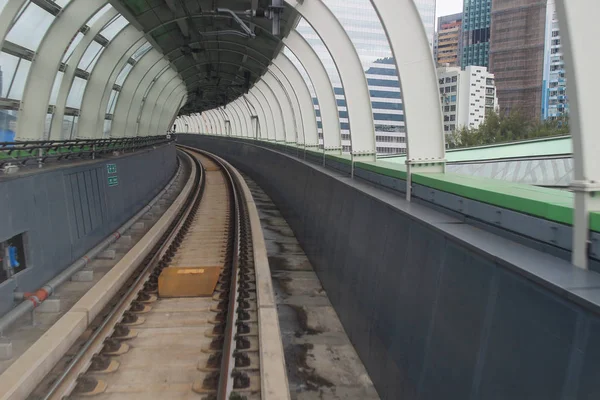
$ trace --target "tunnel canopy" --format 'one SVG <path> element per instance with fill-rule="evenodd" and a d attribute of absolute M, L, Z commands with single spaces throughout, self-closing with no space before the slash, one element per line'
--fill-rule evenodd
<path fill-rule="evenodd" d="M 181 109 L 181 114 L 190 114 L 225 105 L 245 92 L 264 74 L 271 61 L 281 49 L 281 38 L 287 35 L 297 22 L 298 14 L 290 7 L 272 5 L 271 0 L 152 0 L 119 0 L 117 5 L 126 16 L 130 15 L 149 41 L 166 56 L 185 82 L 188 93 L 187 102 Z"/>

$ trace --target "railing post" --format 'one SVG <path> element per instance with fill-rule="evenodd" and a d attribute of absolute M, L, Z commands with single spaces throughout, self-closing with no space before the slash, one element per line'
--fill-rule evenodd
<path fill-rule="evenodd" d="M 38 150 L 38 168 L 42 168 L 43 166 L 43 149 L 40 147 Z"/>

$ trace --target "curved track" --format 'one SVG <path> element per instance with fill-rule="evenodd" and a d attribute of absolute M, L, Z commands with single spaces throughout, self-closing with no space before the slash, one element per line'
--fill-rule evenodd
<path fill-rule="evenodd" d="M 210 399 L 261 398 L 261 383 L 255 276 L 252 237 L 246 202 L 238 180 L 229 165 L 208 153 L 185 150 L 197 173 L 191 175 L 195 181 L 189 196 L 175 219 L 142 263 L 93 322 L 82 338 L 72 347 L 54 369 L 52 377 L 46 379 L 30 398 L 56 399 L 67 398 L 128 399 L 181 399 L 204 398 Z M 212 297 L 159 297 L 159 277 L 164 269 L 183 267 L 190 271 L 217 266 L 222 266 Z"/>

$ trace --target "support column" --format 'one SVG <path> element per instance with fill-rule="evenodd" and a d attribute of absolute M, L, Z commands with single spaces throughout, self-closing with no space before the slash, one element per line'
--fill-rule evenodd
<path fill-rule="evenodd" d="M 445 172 L 445 141 L 436 70 L 428 40 L 417 8 L 413 0 L 371 0 L 386 33 L 396 64 L 403 101 L 406 131 L 407 151 L 407 188 L 406 197 L 410 202 L 411 194 L 411 176 L 413 172 Z"/>
<path fill-rule="evenodd" d="M 572 261 L 574 265 L 584 269 L 588 268 L 589 246 L 590 240 L 589 235 L 590 212 L 600 212 L 600 140 L 597 130 L 597 94 L 596 73 L 600 56 L 589 48 L 589 38 L 594 38 L 598 29 L 596 17 L 600 11 L 600 3 L 594 0 L 580 0 L 576 1 L 556 0 L 556 4 L 567 80 L 567 93 L 570 105 L 569 126 L 572 137 L 574 172 L 574 179 L 570 187 L 575 193 L 573 224 L 573 238 Z"/>

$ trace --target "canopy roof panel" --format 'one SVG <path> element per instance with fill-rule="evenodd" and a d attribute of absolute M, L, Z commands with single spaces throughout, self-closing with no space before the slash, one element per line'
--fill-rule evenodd
<path fill-rule="evenodd" d="M 131 21 L 146 33 L 146 37 L 172 64 L 186 83 L 188 90 L 188 99 L 180 114 L 191 114 L 227 104 L 249 89 L 265 73 L 270 62 L 281 50 L 281 39 L 297 24 L 298 13 L 288 6 L 281 8 L 279 14 L 280 26 L 278 35 L 273 34 L 273 16 L 278 8 L 271 8 L 271 0 L 118 0 L 122 8 L 136 21 Z"/>

